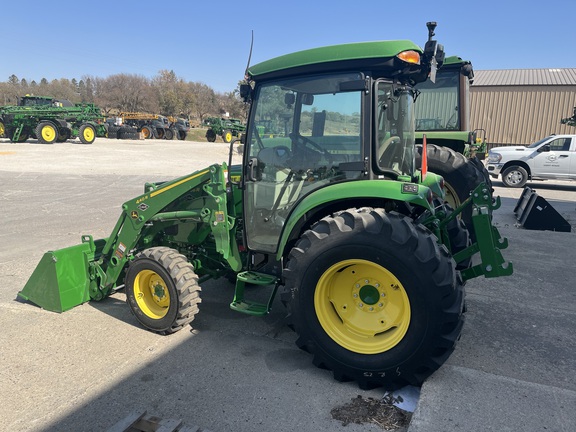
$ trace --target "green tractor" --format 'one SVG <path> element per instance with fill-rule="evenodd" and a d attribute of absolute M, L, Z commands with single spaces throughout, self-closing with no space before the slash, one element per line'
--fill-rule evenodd
<path fill-rule="evenodd" d="M 104 137 L 108 133 L 100 108 L 92 104 L 72 104 L 68 101 L 55 99 L 50 97 L 34 96 L 25 96 L 20 99 L 18 106 L 10 106 L 0 107 L 0 135 L 7 137 L 13 142 L 23 142 L 30 138 L 37 138 L 40 143 L 50 144 L 56 142 L 61 142 L 78 137 L 83 144 L 92 144 L 96 137 Z"/>
<path fill-rule="evenodd" d="M 215 142 L 217 136 L 221 136 L 225 143 L 230 143 L 235 137 L 239 137 L 242 133 L 246 131 L 246 126 L 239 119 L 227 118 L 209 117 L 204 120 L 203 124 L 209 127 L 206 133 L 206 139 L 210 142 Z"/>
<path fill-rule="evenodd" d="M 109 237 L 96 240 L 85 234 L 80 245 L 46 253 L 18 296 L 48 310 L 61 312 L 91 300 L 101 300 L 123 288 L 131 311 L 145 328 L 167 335 L 188 326 L 199 312 L 201 283 L 210 278 L 234 278 L 237 284 L 229 307 L 240 313 L 261 317 L 270 311 L 277 293 L 287 309 L 287 323 L 298 335 L 297 345 L 312 354 L 316 366 L 331 369 L 336 380 L 354 380 L 363 388 L 421 383 L 449 358 L 464 324 L 464 282 L 479 276 L 490 278 L 511 275 L 513 267 L 500 253 L 508 244 L 491 222 L 492 213 L 501 203 L 481 181 L 458 209 L 446 205 L 443 177 L 428 171 L 425 151 L 419 168 L 415 162 L 415 84 L 425 80 L 443 60 L 443 47 L 430 37 L 423 50 L 407 40 L 358 43 L 319 48 L 289 54 L 249 67 L 239 93 L 251 105 L 242 165 L 217 164 L 171 181 L 145 184 L 144 193 L 124 203 L 121 214 Z M 262 136 L 260 130 L 273 121 L 277 134 Z M 472 224 L 466 227 L 459 216 L 470 207 Z M 476 233 L 472 244 L 468 231 Z"/>

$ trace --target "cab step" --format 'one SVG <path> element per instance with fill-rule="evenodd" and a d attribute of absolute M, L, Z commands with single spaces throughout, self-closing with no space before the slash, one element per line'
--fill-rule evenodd
<path fill-rule="evenodd" d="M 276 294 L 278 286 L 278 278 L 272 275 L 250 271 L 246 271 L 238 273 L 236 282 L 234 298 L 230 306 L 233 310 L 250 315 L 259 316 L 266 315 L 270 311 L 272 303 Z M 268 301 L 264 303 L 244 299 L 245 289 L 246 283 L 250 284 L 264 286 L 273 285 Z"/>

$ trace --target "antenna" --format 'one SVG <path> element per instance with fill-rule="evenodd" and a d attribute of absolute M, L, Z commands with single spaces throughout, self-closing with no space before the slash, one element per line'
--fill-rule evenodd
<path fill-rule="evenodd" d="M 252 29 L 251 34 L 251 42 L 249 55 L 247 64 L 245 72 L 245 77 L 247 74 L 247 72 L 249 68 L 252 54 L 254 38 L 254 32 Z"/>

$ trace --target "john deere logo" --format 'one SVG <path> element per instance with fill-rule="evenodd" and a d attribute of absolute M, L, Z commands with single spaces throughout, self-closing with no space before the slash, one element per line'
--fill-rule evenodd
<path fill-rule="evenodd" d="M 138 217 L 138 213 L 136 211 L 132 211 L 130 216 L 131 216 L 132 219 L 137 219 Z"/>

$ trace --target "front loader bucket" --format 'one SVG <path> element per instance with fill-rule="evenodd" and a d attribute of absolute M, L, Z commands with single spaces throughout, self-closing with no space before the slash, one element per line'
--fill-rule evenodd
<path fill-rule="evenodd" d="M 18 296 L 35 304 L 44 309 L 55 312 L 63 312 L 90 300 L 89 289 L 91 280 L 89 263 L 95 260 L 96 245 L 101 249 L 106 241 L 102 240 L 93 241 L 91 236 L 82 236 L 83 243 L 78 245 L 54 251 L 50 251 L 45 253 L 23 289 L 19 292 Z"/>

